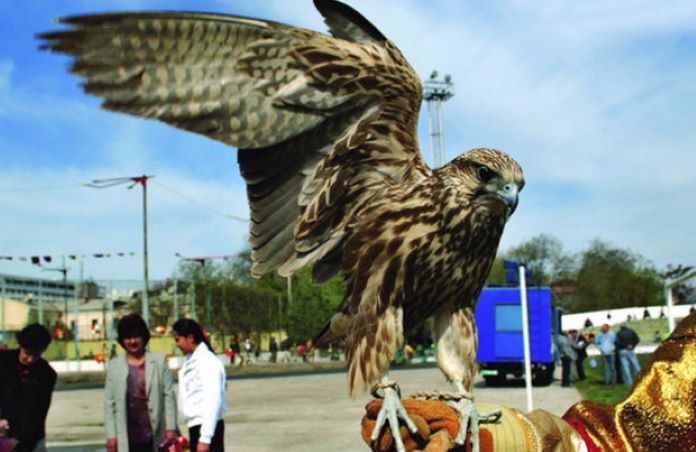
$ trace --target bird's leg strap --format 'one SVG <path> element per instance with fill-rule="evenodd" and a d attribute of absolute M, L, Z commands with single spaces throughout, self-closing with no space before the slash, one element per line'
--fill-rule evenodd
<path fill-rule="evenodd" d="M 412 394 L 410 398 L 419 399 L 449 401 L 456 401 L 464 399 L 473 400 L 473 396 L 470 392 L 463 390 L 455 392 L 435 391 L 420 391 Z"/>
<path fill-rule="evenodd" d="M 371 394 L 374 398 L 378 398 L 383 399 L 384 395 L 384 390 L 388 388 L 393 388 L 396 392 L 400 400 L 402 395 L 401 390 L 397 383 L 391 380 L 383 380 L 373 386 L 371 390 Z M 383 392 L 381 395 L 380 390 Z"/>
<path fill-rule="evenodd" d="M 411 398 L 417 399 L 436 400 L 440 400 L 451 405 L 453 405 L 462 400 L 468 400 L 473 404 L 474 398 L 472 394 L 464 389 L 462 384 L 454 380 L 453 385 L 457 391 L 453 392 L 437 391 L 422 391 L 411 394 Z M 478 421 L 481 423 L 496 423 L 503 413 L 499 410 L 496 410 L 489 413 L 478 414 Z"/>

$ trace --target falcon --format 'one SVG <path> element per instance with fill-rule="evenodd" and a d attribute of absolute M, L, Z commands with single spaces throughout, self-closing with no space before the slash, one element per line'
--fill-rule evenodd
<path fill-rule="evenodd" d="M 352 396 L 378 383 L 385 400 L 372 436 L 376 440 L 384 425 L 398 433 L 399 416 L 411 431 L 417 430 L 401 405 L 398 387 L 388 379 L 390 360 L 410 330 L 433 316 L 438 364 L 459 396 L 451 403 L 459 411 L 462 427 L 457 441 L 462 444 L 469 428 L 476 448 L 479 416 L 472 402 L 471 392 L 476 368 L 477 337 L 473 309 L 492 264 L 506 222 L 516 207 L 524 182 L 521 166 L 505 153 L 487 147 L 467 151 L 440 169 L 429 168 L 422 158 L 417 139 L 417 124 L 422 95 L 420 79 L 395 45 L 358 12 L 334 0 L 314 0 L 328 27 L 331 35 L 263 20 L 219 14 L 160 12 L 95 14 L 62 18 L 65 29 L 39 35 L 43 48 L 72 56 L 71 72 L 85 79 L 84 92 L 103 98 L 104 109 L 155 119 L 238 148 L 238 162 L 247 186 L 254 277 L 274 271 L 285 277 L 310 264 L 314 280 L 320 284 L 341 270 L 348 284 L 342 303 L 317 339 L 321 341 L 344 339 L 347 353 L 349 389 Z M 404 448 L 397 433 L 397 449 Z"/>

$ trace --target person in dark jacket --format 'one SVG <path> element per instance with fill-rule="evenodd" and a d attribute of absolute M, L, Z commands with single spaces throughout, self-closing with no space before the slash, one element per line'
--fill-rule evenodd
<path fill-rule="evenodd" d="M 582 333 L 578 331 L 574 329 L 569 332 L 570 336 L 569 336 L 576 346 L 577 358 L 575 362 L 577 375 L 579 381 L 585 380 L 584 360 L 587 358 L 587 354 L 586 349 L 587 345 L 587 341 L 585 337 Z"/>
<path fill-rule="evenodd" d="M 276 363 L 277 359 L 278 345 L 275 339 L 275 337 L 271 337 L 270 340 L 269 346 L 269 350 L 271 355 L 270 358 L 270 362 L 275 363 Z"/>
<path fill-rule="evenodd" d="M 620 359 L 624 384 L 632 385 L 632 377 L 631 372 L 633 372 L 633 377 L 637 375 L 640 370 L 640 367 L 635 350 L 636 345 L 639 343 L 639 338 L 635 331 L 629 328 L 625 325 L 622 325 L 616 337 L 616 348 L 618 351 Z"/>
<path fill-rule="evenodd" d="M 56 373 L 41 356 L 51 342 L 51 335 L 41 324 L 30 324 L 16 334 L 20 349 L 0 351 L 0 436 L 6 436 L 17 441 L 14 451 L 24 452 L 26 451 L 39 452 L 45 451 L 45 423 L 56 381 Z"/>

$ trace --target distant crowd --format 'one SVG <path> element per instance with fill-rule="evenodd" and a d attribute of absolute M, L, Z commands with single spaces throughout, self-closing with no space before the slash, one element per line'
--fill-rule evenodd
<path fill-rule="evenodd" d="M 602 324 L 599 334 L 583 333 L 575 329 L 560 333 L 556 338 L 555 344 L 556 359 L 561 361 L 562 369 L 562 386 L 570 386 L 571 378 L 571 368 L 575 367 L 577 380 L 582 380 L 586 378 L 584 364 L 587 357 L 587 348 L 590 344 L 594 344 L 600 352 L 603 367 L 604 385 L 611 385 L 620 383 L 632 385 L 633 380 L 640 370 L 640 366 L 635 350 L 640 340 L 638 334 L 626 325 L 622 325 L 617 332 L 611 330 L 608 324 Z M 656 332 L 655 341 L 660 342 L 662 338 L 659 332 Z M 591 363 L 596 365 L 593 359 Z"/>

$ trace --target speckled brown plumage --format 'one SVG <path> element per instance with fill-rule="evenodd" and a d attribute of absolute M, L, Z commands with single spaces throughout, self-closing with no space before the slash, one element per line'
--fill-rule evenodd
<path fill-rule="evenodd" d="M 520 166 L 505 154 L 488 148 L 466 152 L 438 171 L 426 167 L 418 147 L 416 131 L 421 98 L 421 82 L 399 50 L 361 15 L 337 1 L 315 0 L 333 36 L 258 19 L 200 13 L 124 13 L 69 17 L 60 21 L 70 28 L 40 35 L 45 48 L 72 56 L 71 71 L 85 79 L 84 91 L 103 98 L 103 108 L 161 121 L 239 148 L 239 164 L 247 185 L 251 217 L 252 273 L 257 276 L 275 270 L 284 276 L 312 263 L 315 280 L 322 282 L 342 269 L 349 285 L 343 304 L 318 340 L 346 337 L 351 393 L 366 387 L 388 369 L 390 357 L 403 340 L 403 334 L 437 311 L 457 316 L 476 301 L 492 262 L 507 218 L 514 208 L 523 182 Z M 452 331 L 467 327 L 475 343 L 475 326 L 472 321 L 452 323 Z"/>

